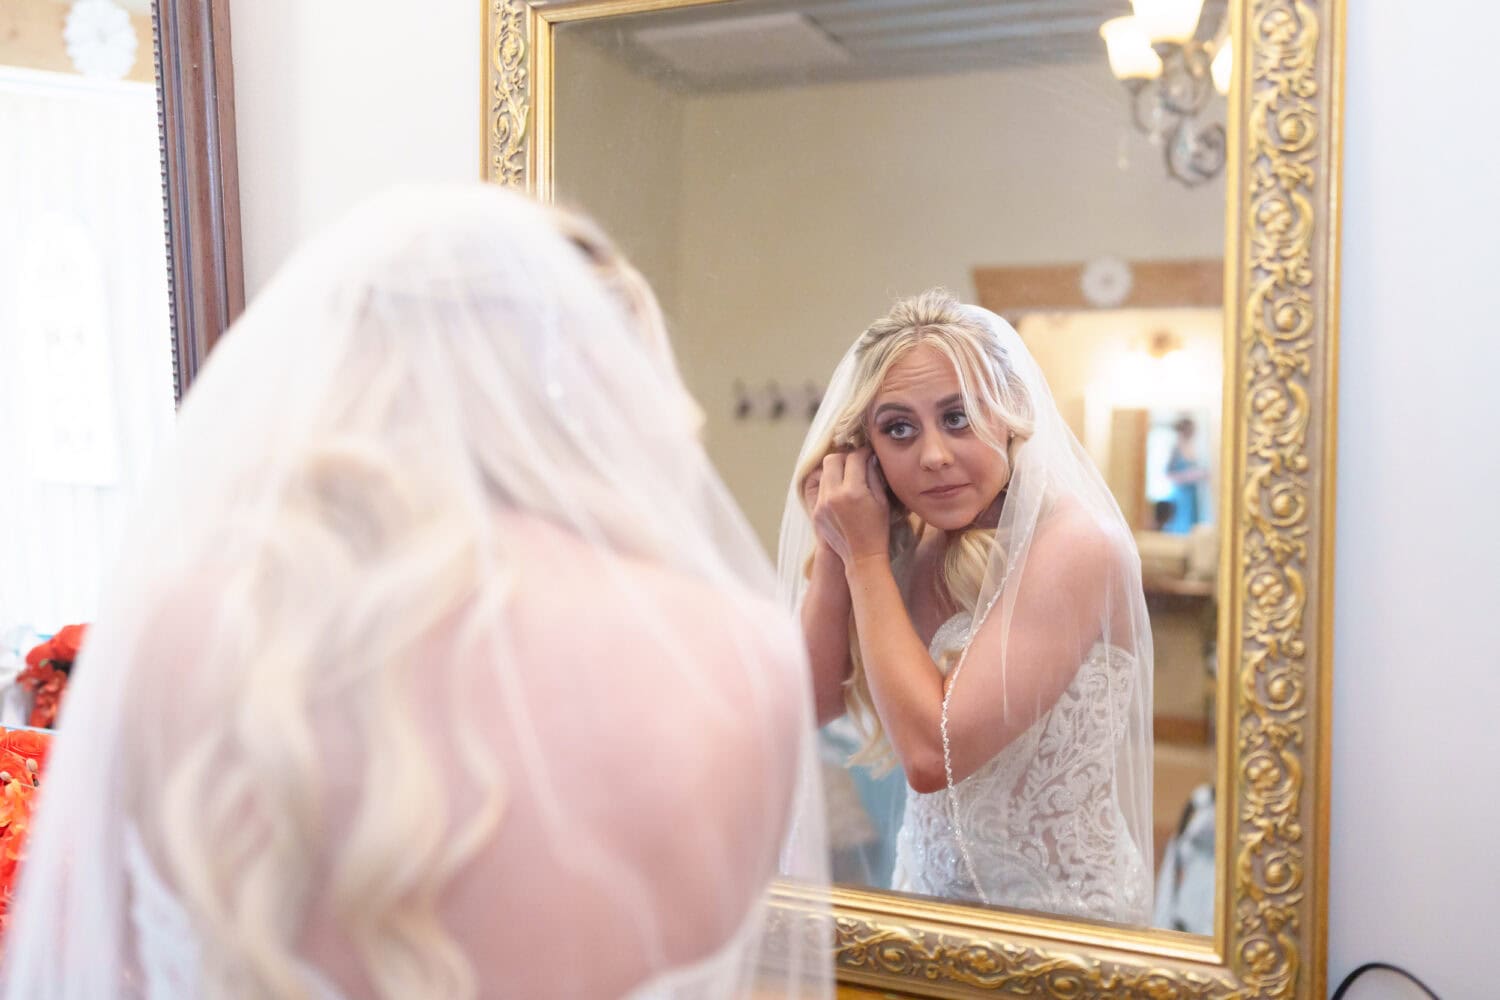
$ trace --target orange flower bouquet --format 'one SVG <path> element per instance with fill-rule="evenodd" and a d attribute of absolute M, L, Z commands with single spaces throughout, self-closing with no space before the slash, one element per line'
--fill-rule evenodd
<path fill-rule="evenodd" d="M 33 693 L 34 703 L 27 723 L 35 727 L 50 728 L 54 726 L 71 670 L 87 630 L 87 625 L 68 625 L 61 629 L 53 637 L 30 650 L 26 656 L 26 666 L 17 678 L 17 684 Z"/>
<path fill-rule="evenodd" d="M 25 856 L 25 844 L 35 806 L 51 738 L 49 733 L 30 730 L 0 730 L 0 936 L 6 928 L 18 869 Z"/>

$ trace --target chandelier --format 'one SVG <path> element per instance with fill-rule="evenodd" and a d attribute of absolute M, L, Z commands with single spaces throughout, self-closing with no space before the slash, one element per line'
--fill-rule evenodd
<path fill-rule="evenodd" d="M 1228 94 L 1232 69 L 1232 42 L 1223 27 L 1213 42 L 1196 38 L 1204 0 L 1132 0 L 1133 14 L 1108 20 L 1100 27 L 1112 73 L 1130 89 L 1133 125 L 1163 149 L 1167 174 L 1187 186 L 1194 187 L 1220 174 L 1226 162 L 1226 132 L 1222 123 L 1204 120 L 1204 112 L 1214 94 Z"/>

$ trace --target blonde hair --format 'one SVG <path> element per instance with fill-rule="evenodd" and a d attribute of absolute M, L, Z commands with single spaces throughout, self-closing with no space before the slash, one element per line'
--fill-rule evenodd
<path fill-rule="evenodd" d="M 422 463 L 432 444 L 406 440 L 408 412 L 422 392 L 404 358 L 412 353 L 409 316 L 361 312 L 354 346 L 307 439 L 292 444 L 288 478 L 269 500 L 262 528 L 238 530 L 235 552 L 221 565 L 199 567 L 191 592 L 212 591 L 215 613 L 196 620 L 203 641 L 186 679 L 178 679 L 167 658 L 147 656 L 146 666 L 180 691 L 164 725 L 140 734 L 142 773 L 132 784 L 147 842 L 202 933 L 202 970 L 206 996 L 311 997 L 298 945 L 301 923 L 318 884 L 375 997 L 476 996 L 480 990 L 471 962 L 437 911 L 442 890 L 497 829 L 508 805 L 504 777 L 463 701 L 468 676 L 434 672 L 424 652 L 436 637 L 455 636 L 445 652 L 462 664 L 471 661 L 511 584 L 507 566 L 486 566 L 475 527 L 475 507 L 502 502 L 531 507 L 523 457 L 507 454 L 504 438 L 483 426 L 463 427 L 463 447 L 481 475 L 462 482 Z M 654 355 L 671 360 L 660 310 L 645 280 L 586 218 L 550 209 L 524 214 L 513 237 L 555 273 L 548 293 L 618 307 Z M 353 810 L 330 853 L 327 795 L 318 716 L 323 707 L 336 708 L 342 737 L 358 741 Z M 445 701 L 454 723 L 435 735 L 413 708 L 423 698 Z M 602 484 L 581 498 L 612 542 L 609 495 Z M 475 798 L 455 801 L 453 778 L 466 778 Z M 437 751 L 457 760 L 459 775 L 446 772 Z M 141 719 L 161 715 L 161 705 L 139 705 Z M 445 369 L 462 381 L 462 364 Z"/>
<path fill-rule="evenodd" d="M 898 300 L 888 314 L 872 323 L 854 344 L 855 368 L 852 391 L 832 421 L 826 440 L 806 452 L 811 458 L 797 469 L 796 481 L 800 486 L 829 453 L 856 449 L 868 443 L 867 413 L 892 367 L 913 348 L 925 345 L 937 349 L 953 364 L 973 432 L 1013 463 L 1015 454 L 1034 429 L 1032 399 L 994 331 L 968 311 L 947 290 L 935 288 L 913 297 Z M 969 527 L 950 539 L 940 580 L 944 593 L 958 607 L 973 615 L 996 537 L 993 528 Z M 849 635 L 852 672 L 845 684 L 846 705 L 864 743 L 849 760 L 885 772 L 897 763 L 874 705 L 860 654 L 857 627 L 851 617 Z M 912 516 L 893 504 L 888 550 L 899 580 L 912 555 L 918 535 Z M 996 436 L 1002 427 L 1011 437 Z"/>

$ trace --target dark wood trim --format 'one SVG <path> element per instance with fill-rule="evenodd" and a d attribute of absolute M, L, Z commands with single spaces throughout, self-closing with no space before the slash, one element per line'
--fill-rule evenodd
<path fill-rule="evenodd" d="M 245 306 L 228 0 L 154 0 L 153 14 L 174 351 L 174 377 L 179 402 L 211 349 Z"/>
<path fill-rule="evenodd" d="M 1180 745 L 1212 745 L 1212 733 L 1208 721 L 1204 719 L 1157 715 L 1153 719 L 1153 734 L 1156 742 Z"/>
<path fill-rule="evenodd" d="M 1005 317 L 1015 317 L 1029 312 L 1090 310 L 1099 308 L 1086 299 L 1081 286 L 1085 263 L 1069 263 L 1053 265 L 1033 266 L 978 267 L 972 271 L 979 304 Z M 1129 262 L 1132 280 L 1129 293 L 1117 308 L 1223 307 L 1224 303 L 1224 265 L 1221 259 L 1190 260 L 1141 260 Z"/>

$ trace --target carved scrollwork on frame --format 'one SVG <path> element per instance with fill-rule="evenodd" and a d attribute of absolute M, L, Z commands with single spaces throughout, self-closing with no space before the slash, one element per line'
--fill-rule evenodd
<path fill-rule="evenodd" d="M 1322 392 L 1328 392 L 1328 268 L 1317 241 L 1331 221 L 1326 193 L 1334 183 L 1322 132 L 1328 125 L 1319 12 L 1302 0 L 1258 0 L 1249 11 L 1250 86 L 1244 148 L 1247 249 L 1239 346 L 1244 437 L 1238 577 L 1244 604 L 1237 681 L 1235 860 L 1231 963 L 1258 996 L 1296 996 L 1311 939 L 1307 922 L 1322 916 L 1307 904 L 1317 852 L 1308 831 L 1308 763 L 1316 754 L 1314 705 L 1317 639 L 1308 613 L 1316 571 L 1319 534 L 1332 528 L 1317 521 L 1318 495 L 1330 457 L 1314 438 Z"/>
<path fill-rule="evenodd" d="M 488 17 L 485 102 L 486 132 L 486 177 L 504 186 L 524 189 L 526 185 L 526 147 L 530 118 L 528 75 L 527 3 L 523 0 L 488 0 Z"/>
<path fill-rule="evenodd" d="M 1106 959 L 1076 951 L 1003 940 L 984 940 L 969 933 L 944 933 L 841 915 L 836 921 L 836 952 L 840 973 L 872 974 L 871 981 L 887 984 L 899 979 L 907 990 L 923 982 L 946 987 L 943 995 L 953 995 L 953 987 L 968 987 L 977 994 L 1057 998 L 1142 996 L 1154 1000 L 1221 1000 L 1246 996 L 1228 977 L 1218 978 L 1168 965 L 1158 966 Z"/>
<path fill-rule="evenodd" d="M 887 913 L 872 907 L 870 893 L 857 892 L 829 918 L 816 895 L 787 882 L 773 890 L 771 919 L 766 928 L 769 939 L 832 949 L 841 982 L 868 985 L 920 995 L 948 997 L 1020 996 L 1071 1000 L 1088 997 L 1138 997 L 1153 1000 L 1242 1000 L 1251 994 L 1231 976 L 1210 964 L 1157 959 L 1123 950 L 1102 951 L 1088 946 L 1061 947 L 1055 942 L 1032 938 L 979 933 L 964 925 L 961 907 L 939 907 L 950 914 L 948 919 Z"/>

